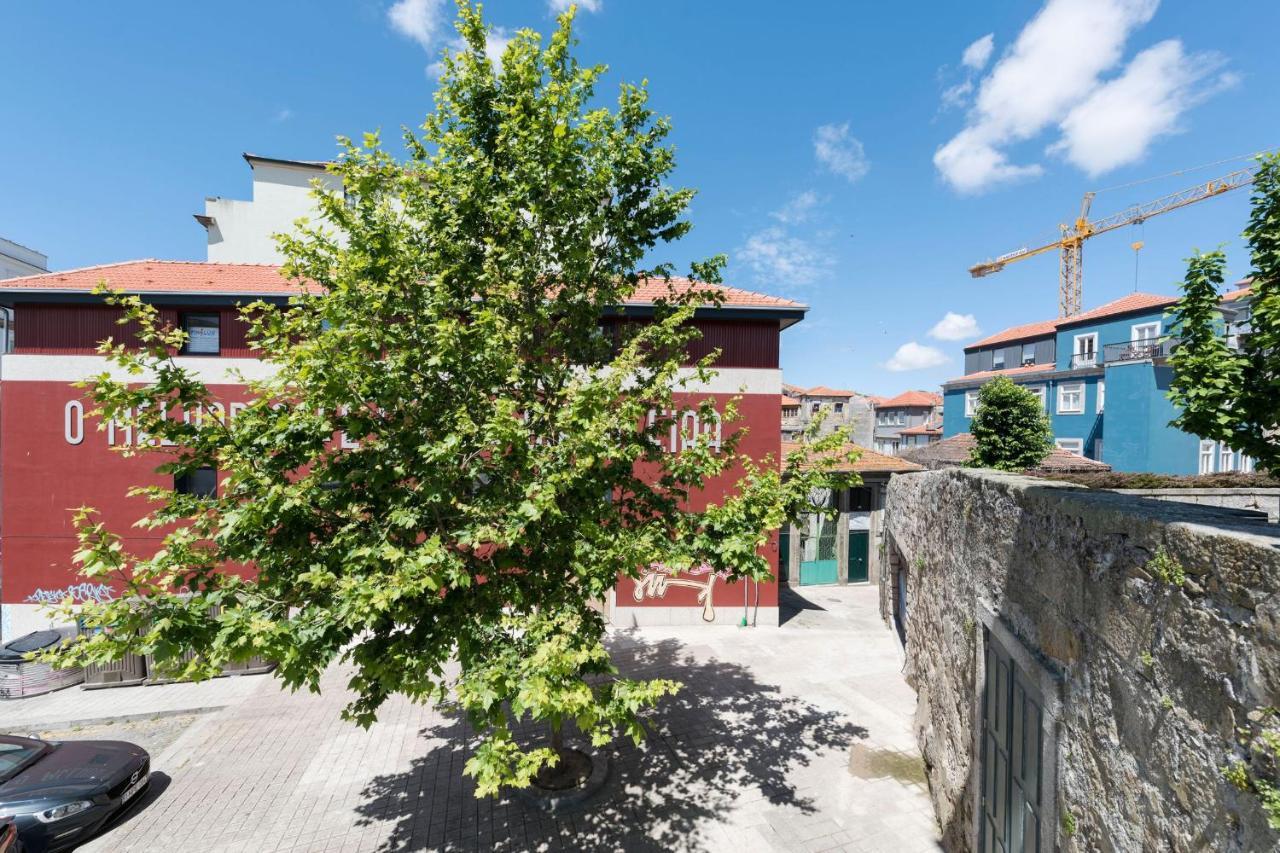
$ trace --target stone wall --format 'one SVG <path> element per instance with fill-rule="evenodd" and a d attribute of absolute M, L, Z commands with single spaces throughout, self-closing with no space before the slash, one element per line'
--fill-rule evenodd
<path fill-rule="evenodd" d="M 1218 488 L 1190 489 L 1170 488 L 1165 489 L 1116 489 L 1116 493 L 1150 497 L 1155 499 L 1222 507 L 1254 510 L 1265 513 L 1271 522 L 1280 522 L 1280 488 Z"/>
<path fill-rule="evenodd" d="M 1229 510 L 1136 498 L 995 472 L 950 469 L 894 477 L 889 486 L 885 519 L 889 571 L 882 572 L 884 610 L 889 611 L 897 568 L 908 572 L 907 674 L 918 692 L 917 735 L 929 772 L 931 792 L 949 850 L 971 850 L 977 839 L 979 684 L 985 660 L 983 645 L 998 636 L 1038 671 L 1045 697 L 1045 771 L 1046 789 L 1042 849 L 1081 850 L 1271 850 L 1278 842 L 1256 797 L 1224 782 L 1222 770 L 1240 751 L 1237 732 L 1260 707 L 1280 705 L 1280 528 Z M 1182 587 L 1159 580 L 1150 561 L 1160 548 L 1186 571 Z"/>

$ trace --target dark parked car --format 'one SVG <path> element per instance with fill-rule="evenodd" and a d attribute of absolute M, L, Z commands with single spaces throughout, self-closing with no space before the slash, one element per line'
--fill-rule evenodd
<path fill-rule="evenodd" d="M 94 835 L 106 822 L 138 800 L 150 780 L 149 755 L 141 747 L 121 741 L 80 741 L 48 742 L 31 738 L 0 735 L 0 817 L 13 817 L 25 853 L 49 853 L 70 848 Z"/>
<path fill-rule="evenodd" d="M 0 853 L 22 853 L 21 842 L 18 840 L 16 826 L 12 818 L 4 817 L 0 817 Z"/>

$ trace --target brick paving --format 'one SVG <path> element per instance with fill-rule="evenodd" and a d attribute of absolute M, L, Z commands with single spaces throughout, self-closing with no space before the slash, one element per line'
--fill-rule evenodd
<path fill-rule="evenodd" d="M 553 818 L 512 798 L 477 800 L 461 771 L 469 752 L 466 726 L 434 709 L 400 700 L 388 701 L 377 724 L 365 731 L 339 720 L 345 673 L 336 667 L 325 676 L 321 695 L 289 694 L 264 678 L 249 697 L 196 721 L 155 763 L 156 779 L 148 799 L 114 830 L 82 847 L 81 851 L 323 851 L 511 850 L 906 851 L 936 850 L 938 836 L 910 726 L 915 697 L 900 676 L 901 654 L 891 633 L 879 622 L 873 589 L 828 587 L 803 591 L 807 602 L 780 628 L 646 628 L 620 632 L 612 638 L 620 668 L 629 675 L 676 677 L 686 687 L 652 716 L 652 736 L 638 748 L 627 742 L 613 746 L 611 775 L 604 788 L 582 810 Z"/>

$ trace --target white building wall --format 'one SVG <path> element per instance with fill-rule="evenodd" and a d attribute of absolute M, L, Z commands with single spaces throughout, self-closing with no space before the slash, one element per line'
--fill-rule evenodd
<path fill-rule="evenodd" d="M 206 198 L 205 215 L 213 220 L 206 227 L 208 234 L 207 261 L 214 262 L 278 264 L 284 262 L 272 235 L 293 232 L 297 219 L 305 217 L 316 222 L 318 214 L 312 192 L 311 182 L 318 179 L 327 190 L 341 191 L 341 181 L 337 176 L 327 173 L 322 165 L 302 163 L 277 163 L 248 158 L 253 171 L 252 201 L 216 198 Z"/>
<path fill-rule="evenodd" d="M 0 279 L 5 279 L 40 274 L 48 271 L 47 256 L 41 253 L 0 237 Z"/>

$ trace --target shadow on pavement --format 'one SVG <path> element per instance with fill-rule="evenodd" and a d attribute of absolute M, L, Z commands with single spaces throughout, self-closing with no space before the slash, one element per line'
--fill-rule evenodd
<path fill-rule="evenodd" d="M 627 739 L 614 744 L 611 775 L 604 789 L 577 812 L 552 817 L 511 797 L 476 800 L 472 781 L 461 776 L 472 734 L 462 720 L 426 729 L 420 735 L 445 741 L 404 772 L 377 777 L 363 790 L 358 826 L 393 824 L 383 851 L 525 849 L 663 851 L 698 848 L 698 829 L 741 803 L 753 809 L 779 805 L 811 813 L 815 806 L 788 781 L 791 773 L 823 752 L 848 750 L 855 738 L 866 737 L 866 730 L 843 717 L 758 681 L 746 667 L 713 659 L 699 661 L 675 639 L 644 644 L 623 633 L 609 639 L 619 670 L 628 677 L 667 677 L 682 681 L 685 687 L 674 697 L 665 698 L 649 720 L 650 737 L 638 748 Z"/>
<path fill-rule="evenodd" d="M 779 624 L 783 625 L 795 618 L 803 611 L 809 610 L 816 611 L 826 611 L 826 609 L 803 594 L 797 591 L 790 584 L 779 584 Z"/>
<path fill-rule="evenodd" d="M 111 818 L 99 831 L 94 838 L 129 823 L 163 795 L 172 782 L 171 777 L 161 771 L 153 771 L 150 776 L 150 783 L 140 797 L 124 811 Z M 84 838 L 81 843 L 86 843 L 92 839 Z"/>

